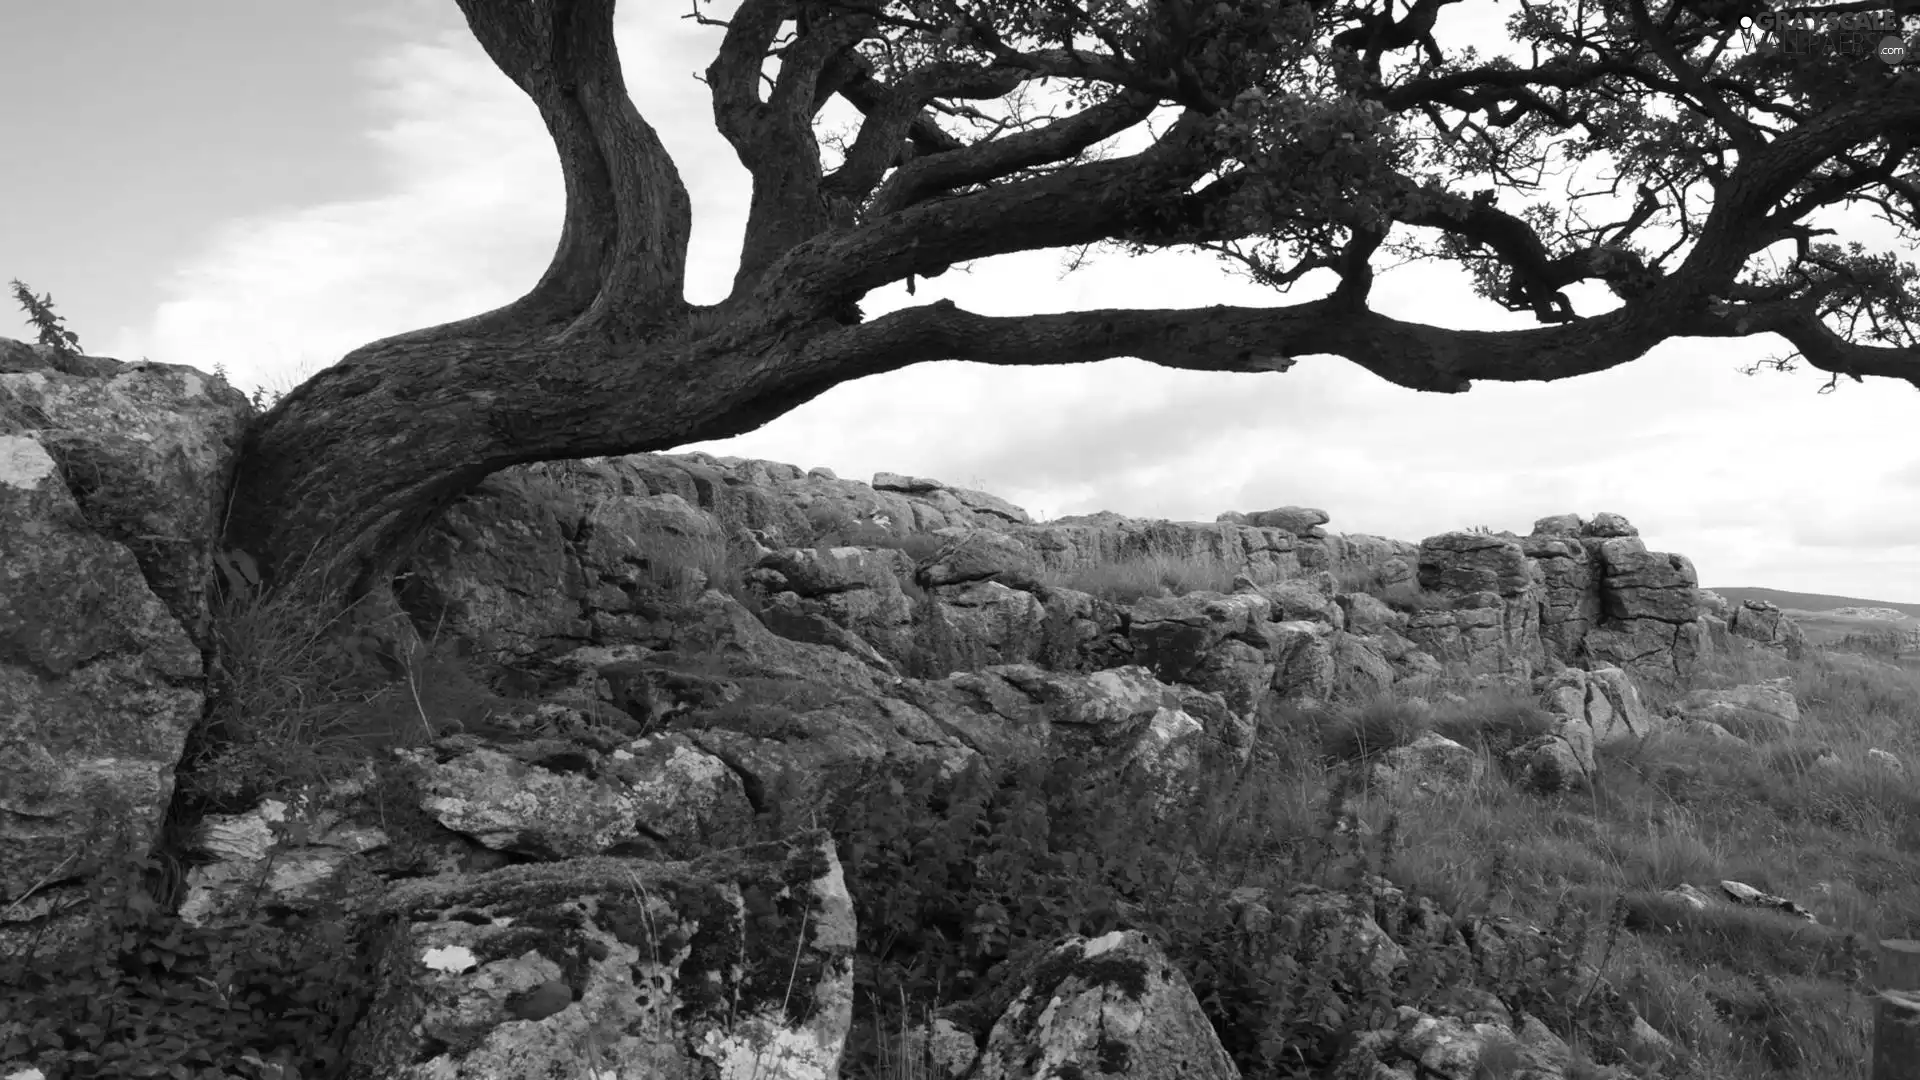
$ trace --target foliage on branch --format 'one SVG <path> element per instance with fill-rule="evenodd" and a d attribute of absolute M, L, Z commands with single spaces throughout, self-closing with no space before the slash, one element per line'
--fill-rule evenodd
<path fill-rule="evenodd" d="M 1920 130 L 1920 76 L 1865 56 L 1784 52 L 1739 22 L 1766 10 L 1755 0 L 1528 2 L 1506 22 L 1513 48 L 1494 56 L 1460 43 L 1444 17 L 1475 9 L 1472 0 L 1418 0 L 1409 8 L 1325 0 L 1045 0 L 1013 5 L 985 0 L 697 2 L 695 17 L 729 30 L 714 70 L 776 57 L 775 99 L 790 68 L 814 84 L 800 152 L 829 205 L 844 208 L 831 227 L 879 234 L 890 217 L 912 217 L 922 254 L 846 284 L 853 298 L 888 281 L 935 275 L 955 260 L 1054 246 L 1107 245 L 1131 252 L 1180 246 L 1214 251 L 1261 283 L 1285 290 L 1306 279 L 1350 307 L 1364 307 L 1378 256 L 1462 262 L 1482 295 L 1552 326 L 1614 313 L 1577 310 L 1568 289 L 1596 281 L 1624 306 L 1633 341 L 1605 360 L 1551 354 L 1559 338 L 1543 336 L 1534 370 L 1479 371 L 1479 378 L 1554 378 L 1631 359 L 1664 336 L 1779 333 L 1821 369 L 1915 379 L 1911 307 L 1891 302 L 1885 287 L 1914 271 L 1888 250 L 1860 251 L 1886 283 L 1869 289 L 1854 265 L 1839 288 L 1833 256 L 1804 243 L 1869 208 L 1890 226 L 1880 244 L 1915 239 L 1916 185 L 1912 131 Z M 1088 220 L 1074 235 L 984 217 L 1029 192 L 1064 220 L 1075 202 Z M 1404 383 L 1433 383 L 1370 363 L 1365 345 L 1314 341 Z M 835 131 L 825 107 L 836 95 L 855 107 L 854 133 Z M 1122 158 L 1112 152 L 1143 122 L 1153 137 L 1145 150 Z M 937 223 L 912 211 L 941 203 Z M 758 59 L 745 25 L 759 24 Z M 1075 175 L 1105 190 L 1060 182 Z"/>

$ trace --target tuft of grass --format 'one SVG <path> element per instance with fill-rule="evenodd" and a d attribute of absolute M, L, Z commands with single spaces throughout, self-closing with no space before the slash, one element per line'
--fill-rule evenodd
<path fill-rule="evenodd" d="M 1369 761 L 1385 752 L 1411 743 L 1428 728 L 1429 712 L 1406 700 L 1384 697 L 1359 704 L 1332 709 L 1320 727 L 1322 755 L 1333 761 L 1355 763 Z"/>
<path fill-rule="evenodd" d="M 1141 553 L 1068 570 L 1052 570 L 1042 576 L 1047 586 L 1082 591 L 1124 606 L 1145 598 L 1182 596 L 1197 592 L 1231 593 L 1236 577 L 1245 576 L 1258 585 L 1275 583 L 1285 578 L 1282 574 L 1205 551 L 1184 551 L 1165 544 L 1153 544 Z"/>

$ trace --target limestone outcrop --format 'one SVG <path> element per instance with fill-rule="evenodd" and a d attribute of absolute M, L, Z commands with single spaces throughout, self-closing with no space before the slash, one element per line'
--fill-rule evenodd
<path fill-rule="evenodd" d="M 1767 683 L 1698 693 L 1650 716 L 1635 683 L 1684 674 L 1708 631 L 1691 563 L 1649 549 L 1618 515 L 1542 518 L 1530 536 L 1450 531 L 1417 543 L 1329 532 L 1326 511 L 1288 506 L 1188 524 L 1100 514 L 1041 523 L 999 497 L 884 472 L 869 485 L 770 461 L 654 454 L 507 469 L 450 507 L 402 566 L 394 600 L 414 630 L 470 668 L 488 705 L 414 696 L 408 705 L 427 737 L 371 755 L 365 774 L 285 790 L 194 822 L 181 914 L 198 925 L 230 926 L 267 905 L 279 916 L 344 907 L 374 960 L 376 991 L 349 1044 L 355 1077 L 530 1075 L 586 1061 L 602 1075 L 832 1077 L 848 1034 L 856 929 L 836 846 L 810 826 L 766 842 L 767 821 L 805 821 L 901 771 L 951 784 L 971 766 L 1074 758 L 1092 784 L 1146 783 L 1155 813 L 1187 803 L 1252 754 L 1260 728 L 1284 710 L 1403 691 L 1502 685 L 1541 704 L 1555 727 L 1511 756 L 1538 789 L 1592 782 L 1595 747 L 1672 727 L 1759 741 L 1793 730 L 1792 688 Z M 0 341 L 0 906 L 15 927 L 51 922 L 93 871 L 84 856 L 114 840 L 152 846 L 189 733 L 207 714 L 208 584 L 253 585 L 245 554 L 216 547 L 227 474 L 250 408 L 230 387 L 185 368 L 63 358 Z M 949 1074 L 982 1080 L 1051 1071 L 1197 1077 L 1238 1075 L 1179 968 L 1138 930 L 1052 940 L 918 1038 Z M 1450 921 L 1377 879 L 1352 892 L 1235 890 L 1249 924 L 1342 928 L 1364 940 L 1365 978 L 1386 979 L 1420 941 L 1444 940 L 1479 958 L 1537 945 L 1537 930 Z M 1567 1051 L 1535 1017 L 1505 1013 L 1495 1001 L 1432 1001 L 1373 1016 L 1343 1052 L 1381 1077 L 1453 1069 L 1490 1041 L 1510 1041 L 1538 1079 L 1564 1075 Z M 1403 799 L 1446 798 L 1487 780 L 1478 752 L 1429 731 L 1365 763 L 1369 785 Z M 1726 632 L 1790 648 L 1791 623 L 1738 609 Z"/>
<path fill-rule="evenodd" d="M 40 886 L 24 910 L 35 914 L 61 902 L 59 883 L 89 873 L 96 856 L 118 839 L 150 846 L 174 789 L 174 773 L 189 730 L 202 716 L 209 617 L 207 601 L 226 479 L 249 408 L 239 392 L 189 367 L 86 358 L 83 364 L 14 341 L 0 345 L 0 581 L 0 908 Z"/>

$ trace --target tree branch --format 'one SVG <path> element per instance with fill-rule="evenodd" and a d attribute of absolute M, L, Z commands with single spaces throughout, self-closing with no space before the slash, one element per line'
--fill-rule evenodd
<path fill-rule="evenodd" d="M 716 124 L 752 177 L 753 189 L 741 257 L 731 295 L 739 296 L 758 282 L 768 266 L 796 244 L 831 227 L 831 215 L 821 196 L 821 170 L 818 146 L 812 130 L 821 79 L 833 60 L 871 29 L 873 20 L 864 14 L 836 12 L 803 24 L 795 40 L 784 48 L 772 91 L 764 101 L 759 94 L 760 71 L 788 6 L 780 0 L 744 0 L 727 27 L 719 53 L 707 72 Z"/>
<path fill-rule="evenodd" d="M 470 334 L 498 333 L 503 329 L 563 325 L 585 312 L 604 296 L 618 298 L 625 309 L 673 313 L 683 304 L 686 253 L 691 231 L 691 203 L 674 163 L 655 132 L 636 112 L 625 86 L 612 36 L 613 0 L 457 0 L 474 34 L 491 58 L 533 100 L 555 144 L 565 184 L 566 209 L 557 250 L 544 276 L 524 297 L 500 309 L 453 325 Z"/>
<path fill-rule="evenodd" d="M 933 358 L 1019 366 L 1050 366 L 1131 357 L 1166 367 L 1196 371 L 1259 372 L 1288 370 L 1300 355 L 1338 355 L 1397 385 L 1421 391 L 1453 393 L 1469 390 L 1472 380 L 1549 381 L 1607 369 L 1633 360 L 1669 334 L 1653 322 L 1664 314 L 1649 307 L 1621 310 L 1576 324 L 1517 331 L 1465 331 L 1405 322 L 1330 298 L 1286 307 L 1212 307 L 1192 309 L 1113 309 L 1021 316 L 985 316 L 966 311 L 947 301 L 892 312 L 858 326 L 830 332 L 807 344 L 791 373 L 795 379 L 846 380 L 893 370 Z"/>
<path fill-rule="evenodd" d="M 1771 332 L 1785 338 L 1814 368 L 1857 380 L 1868 375 L 1896 379 L 1920 387 L 1920 348 L 1868 345 L 1851 342 L 1828 326 L 1811 307 L 1797 300 L 1771 303 L 1727 305 L 1721 313 L 1703 313 L 1690 320 L 1685 331 L 1694 336 L 1731 337 Z"/>
<path fill-rule="evenodd" d="M 919 157 L 894 173 L 875 196 L 870 214 L 890 213 L 913 205 L 931 194 L 1003 178 L 1019 170 L 1065 160 L 1148 119 L 1159 102 L 1150 95 L 1129 91 L 1036 129 L 934 155 Z"/>
<path fill-rule="evenodd" d="M 794 248 L 767 274 L 757 300 L 788 319 L 814 317 L 886 284 L 943 270 L 953 264 L 1013 252 L 1064 247 L 1117 237 L 1148 225 L 1205 173 L 1207 165 L 1201 138 L 1210 121 L 1189 112 L 1147 149 L 1123 158 L 1081 164 L 942 201 L 925 202 L 882 215 L 871 215 L 859 228 L 816 237 Z"/>
<path fill-rule="evenodd" d="M 928 103 L 937 98 L 994 99 L 1010 93 L 1033 76 L 1023 70 L 948 63 L 930 66 L 916 72 L 899 86 L 888 87 L 874 79 L 875 107 L 865 111 L 865 119 L 842 166 L 827 178 L 823 189 L 828 195 L 857 203 L 865 200 L 900 156 L 901 148 L 914 121 L 921 118 Z"/>

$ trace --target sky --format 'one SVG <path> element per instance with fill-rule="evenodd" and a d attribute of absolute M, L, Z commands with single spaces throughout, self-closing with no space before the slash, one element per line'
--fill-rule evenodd
<path fill-rule="evenodd" d="M 532 105 L 484 56 L 451 0 L 67 0 L 5 5 L 0 31 L 0 129 L 0 279 L 20 278 L 53 301 L 88 353 L 223 369 L 239 385 L 286 389 L 368 340 L 485 311 L 519 296 L 546 268 L 564 201 L 555 154 Z M 1920 603 L 1920 395 L 1908 384 L 1874 380 L 1820 396 L 1817 372 L 1742 374 L 1740 368 L 1786 351 L 1782 340 L 1675 340 L 1614 371 L 1549 384 L 1481 384 L 1463 395 L 1422 394 L 1389 385 L 1336 356 L 1302 357 L 1290 373 L 1210 374 L 1167 370 L 1129 359 L 1040 370 L 930 361 L 842 386 L 742 437 L 681 448 L 830 468 L 855 480 L 889 470 L 994 492 L 1045 518 L 1098 511 L 1208 522 L 1221 512 L 1306 504 L 1329 512 L 1330 529 L 1416 539 L 1473 525 L 1524 532 L 1542 515 L 1615 511 L 1634 521 L 1651 547 L 1691 556 L 1706 586 L 1755 586 Z M 684 19 L 687 3 L 627 0 L 616 24 L 630 92 L 674 156 L 695 208 L 687 296 L 700 304 L 722 299 L 734 273 L 749 193 L 747 174 L 716 131 L 701 82 L 721 33 Z M 1104 307 L 1289 303 L 1201 254 L 1103 255 L 1068 274 L 1066 251 L 992 259 L 867 298 L 867 315 L 942 298 L 991 315 Z M 1373 302 L 1385 314 L 1463 328 L 1518 328 L 1531 323 L 1473 295 L 1463 271 L 1419 264 L 1382 275 Z M 1443 17 L 1493 46 L 1511 0 L 1468 0 Z M 12 305 L 0 312 L 0 336 L 34 336 Z M 1574 290 L 1577 310 L 1600 310 L 1603 293 Z"/>

